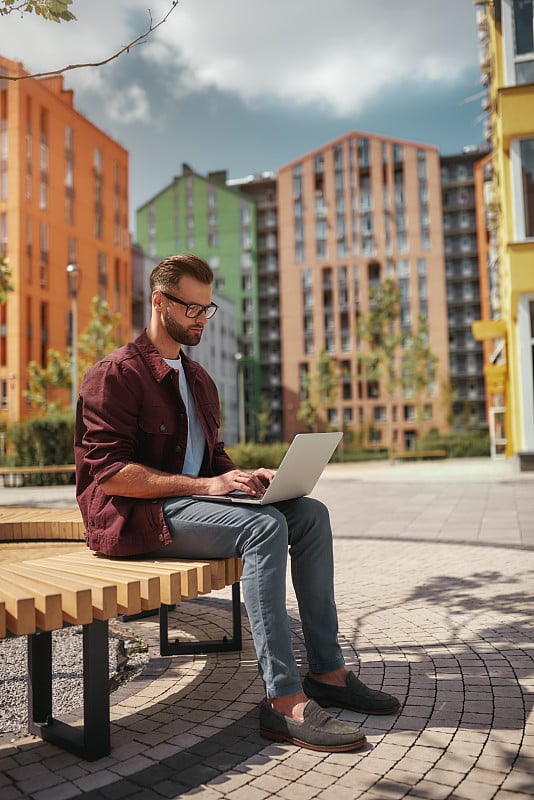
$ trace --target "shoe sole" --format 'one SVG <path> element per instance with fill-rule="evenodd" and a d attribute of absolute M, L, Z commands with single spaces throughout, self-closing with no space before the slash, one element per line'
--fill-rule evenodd
<path fill-rule="evenodd" d="M 401 708 L 400 704 L 390 709 L 382 710 L 372 710 L 360 708 L 350 705 L 331 701 L 324 699 L 313 698 L 317 704 L 324 708 L 329 707 L 335 707 L 353 711 L 353 712 L 370 715 L 386 715 L 395 714 L 399 712 Z"/>
<path fill-rule="evenodd" d="M 282 734 L 264 729 L 260 729 L 260 735 L 265 738 L 273 741 L 289 743 L 305 749 L 322 752 L 351 752 L 362 748 L 367 742 L 366 737 L 352 743 L 337 746 L 315 745 L 298 739 L 293 737 L 289 737 Z"/>

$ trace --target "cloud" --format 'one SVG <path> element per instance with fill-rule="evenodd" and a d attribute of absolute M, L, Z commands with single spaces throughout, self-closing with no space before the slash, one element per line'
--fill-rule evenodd
<path fill-rule="evenodd" d="M 460 80 L 468 68 L 477 69 L 478 60 L 474 5 L 466 0 L 410 0 L 289 0 L 181 0 L 166 22 L 129 56 L 123 56 L 119 61 L 131 65 L 133 74 L 128 78 L 117 62 L 99 70 L 79 70 L 68 73 L 68 84 L 79 93 L 100 93 L 110 118 L 126 124 L 149 118 L 147 76 L 143 74 L 142 64 L 156 68 L 176 98 L 213 89 L 234 94 L 250 106 L 267 105 L 271 100 L 292 106 L 320 108 L 332 116 L 345 117 L 364 110 L 384 89 L 450 84 Z M 29 69 L 39 70 L 106 58 L 148 27 L 147 0 L 93 0 L 74 4 L 78 22 L 58 25 L 33 18 L 16 19 L 14 14 L 0 21 L 3 38 L 2 54 L 22 60 Z M 156 23 L 171 7 L 171 0 L 150 0 L 150 15 Z"/>
<path fill-rule="evenodd" d="M 247 0 L 182 0 L 178 9 L 154 35 L 158 43 L 143 50 L 143 58 L 155 63 L 168 73 L 180 70 L 179 92 L 212 88 L 235 93 L 248 103 L 274 98 L 301 106 L 319 104 L 331 113 L 342 117 L 362 110 L 383 88 L 407 84 L 449 83 L 459 80 L 466 69 L 478 65 L 474 6 L 464 0 L 411 0 L 405 3 L 394 0 L 294 0 L 272 0 L 260 3 Z M 167 6 L 165 0 L 157 0 L 158 14 Z"/>

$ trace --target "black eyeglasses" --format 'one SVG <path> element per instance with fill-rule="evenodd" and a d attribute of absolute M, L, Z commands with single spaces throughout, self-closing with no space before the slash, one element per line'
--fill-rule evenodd
<path fill-rule="evenodd" d="M 162 295 L 171 301 L 186 307 L 185 316 L 189 318 L 196 318 L 203 314 L 209 319 L 214 316 L 218 308 L 218 304 L 212 303 L 206 306 L 204 305 L 193 303 L 187 303 L 172 295 L 160 289 Z"/>

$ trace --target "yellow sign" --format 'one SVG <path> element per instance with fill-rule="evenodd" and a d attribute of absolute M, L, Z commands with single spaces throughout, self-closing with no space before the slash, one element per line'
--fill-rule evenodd
<path fill-rule="evenodd" d="M 494 319 L 492 320 L 480 320 L 472 322 L 472 331 L 474 338 L 478 341 L 489 340 L 499 338 L 506 338 L 506 325 L 503 319 Z"/>

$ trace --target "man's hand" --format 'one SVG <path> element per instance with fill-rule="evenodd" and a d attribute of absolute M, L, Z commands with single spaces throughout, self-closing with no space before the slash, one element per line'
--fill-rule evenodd
<path fill-rule="evenodd" d="M 216 477 L 208 479 L 209 485 L 209 489 L 206 493 L 210 495 L 222 495 L 227 494 L 233 491 L 240 491 L 255 497 L 261 497 L 275 474 L 273 470 L 261 468 L 251 472 L 239 469 L 232 470 Z"/>

